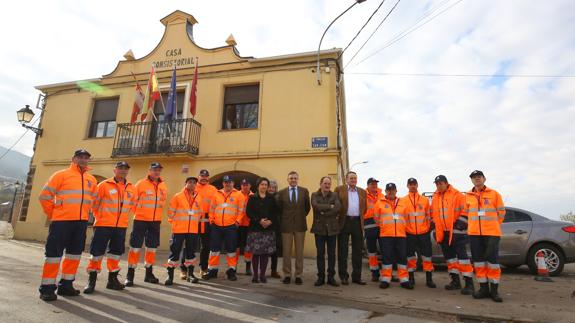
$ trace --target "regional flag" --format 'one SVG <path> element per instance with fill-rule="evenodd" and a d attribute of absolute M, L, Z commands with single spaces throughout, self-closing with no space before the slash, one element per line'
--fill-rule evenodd
<path fill-rule="evenodd" d="M 131 119 L 130 123 L 135 123 L 137 120 L 138 115 L 139 115 L 142 110 L 143 104 L 145 97 L 145 96 L 139 83 L 136 83 L 136 94 L 132 112 Z"/>
<path fill-rule="evenodd" d="M 194 75 L 192 83 L 192 85 L 190 97 L 190 111 L 193 117 L 196 113 L 197 91 L 198 69 L 198 59 L 196 56 L 196 61 Z"/>

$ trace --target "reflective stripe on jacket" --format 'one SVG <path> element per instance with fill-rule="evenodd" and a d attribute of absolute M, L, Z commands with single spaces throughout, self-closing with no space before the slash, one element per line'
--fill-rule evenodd
<path fill-rule="evenodd" d="M 97 194 L 97 181 L 94 176 L 88 173 L 89 167 L 82 172 L 77 164 L 71 163 L 69 168 L 58 171 L 52 175 L 41 191 L 39 199 L 44 212 L 51 221 L 66 221 L 81 220 L 88 221 L 90 212 Z"/>
<path fill-rule="evenodd" d="M 427 198 L 416 192 L 417 193 L 410 193 L 402 198 L 403 205 L 405 206 L 407 218 L 407 222 L 406 229 L 407 233 L 415 235 L 428 233 L 430 230 L 430 210 L 429 201 Z"/>
<path fill-rule="evenodd" d="M 117 183 L 113 177 L 101 182 L 98 186 L 98 190 L 96 202 L 93 209 L 95 220 L 94 227 L 114 227 L 127 228 L 129 220 L 129 214 L 134 212 L 136 205 L 137 194 L 136 193 L 136 188 L 131 182 L 121 183 Z"/>
<path fill-rule="evenodd" d="M 166 203 L 167 197 L 167 187 L 163 179 L 160 178 L 159 182 L 153 182 L 148 177 L 137 182 L 136 186 L 137 192 L 137 202 L 135 214 L 135 220 L 146 221 L 162 221 L 163 212 L 163 208 Z"/>
<path fill-rule="evenodd" d="M 170 202 L 167 213 L 168 215 L 168 220 L 171 224 L 172 229 L 172 233 L 199 233 L 199 224 L 203 214 L 202 201 L 202 196 L 196 192 L 189 194 L 185 188 L 173 196 Z"/>
<path fill-rule="evenodd" d="M 454 232 L 454 224 L 462 215 L 465 202 L 465 198 L 463 194 L 453 187 L 450 184 L 445 192 L 441 193 L 437 191 L 433 193 L 431 209 L 431 215 L 435 225 L 436 239 L 438 243 L 442 242 L 444 238 L 444 231 L 449 231 L 449 237 L 448 237 L 450 245 L 452 239 L 452 235 Z M 459 232 L 459 230 L 455 230 L 455 233 L 467 233 L 465 232 Z M 466 221 L 466 218 L 462 218 L 462 221 Z"/>
<path fill-rule="evenodd" d="M 367 208 L 366 206 L 366 211 L 363 216 L 364 220 L 366 220 L 372 218 L 374 213 L 373 211 L 374 207 L 378 200 L 384 197 L 380 188 L 378 188 L 376 194 L 373 194 L 368 191 L 370 190 L 366 190 L 367 194 L 366 195 L 367 199 L 366 200 Z"/>
<path fill-rule="evenodd" d="M 379 226 L 380 237 L 406 237 L 406 218 L 405 207 L 399 197 L 392 201 L 389 200 L 385 197 L 381 197 L 375 205 L 374 210 L 374 219 Z"/>
<path fill-rule="evenodd" d="M 501 236 L 501 232 L 500 225 L 503 221 L 505 216 L 505 207 L 501 196 L 498 192 L 487 187 L 486 187 L 480 192 L 476 192 L 472 190 L 466 193 L 465 206 L 465 211 L 468 218 L 468 234 L 472 235 L 497 236 Z"/>
<path fill-rule="evenodd" d="M 230 193 L 225 193 L 223 189 L 218 191 L 212 196 L 209 215 L 210 223 L 219 226 L 223 226 L 238 225 L 245 214 L 243 209 L 244 203 L 244 198 L 242 193 L 234 188 Z"/>

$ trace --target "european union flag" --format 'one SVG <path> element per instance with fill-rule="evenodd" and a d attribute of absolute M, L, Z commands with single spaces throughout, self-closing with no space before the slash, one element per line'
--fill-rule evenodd
<path fill-rule="evenodd" d="M 176 67 L 174 66 L 172 78 L 171 82 L 170 87 L 166 109 L 165 116 L 165 120 L 169 121 L 173 119 L 173 117 L 177 110 L 176 109 L 177 104 L 176 85 Z"/>

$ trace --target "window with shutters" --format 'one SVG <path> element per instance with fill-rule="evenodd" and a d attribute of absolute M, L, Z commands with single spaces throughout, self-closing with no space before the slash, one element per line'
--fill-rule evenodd
<path fill-rule="evenodd" d="M 222 123 L 222 130 L 243 129 L 254 129 L 258 128 L 259 89 L 259 84 L 251 84 L 253 85 L 231 86 L 225 88 L 224 99 L 224 105 Z"/>
<path fill-rule="evenodd" d="M 90 125 L 89 138 L 113 137 L 116 129 L 116 116 L 119 102 L 119 98 L 107 98 L 103 99 L 98 99 L 94 101 L 94 106 Z"/>

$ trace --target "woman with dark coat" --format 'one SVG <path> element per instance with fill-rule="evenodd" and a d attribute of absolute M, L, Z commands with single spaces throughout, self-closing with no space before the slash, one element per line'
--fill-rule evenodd
<path fill-rule="evenodd" d="M 275 198 L 271 195 L 267 193 L 269 184 L 269 180 L 263 177 L 258 179 L 256 186 L 257 188 L 256 193 L 249 198 L 246 208 L 246 213 L 250 220 L 248 231 L 246 251 L 253 253 L 252 263 L 253 269 L 253 275 L 252 282 L 256 283 L 260 282 L 265 283 L 267 282 L 265 274 L 269 258 L 276 250 L 276 238 L 275 233 L 278 222 L 278 216 L 279 210 Z"/>

